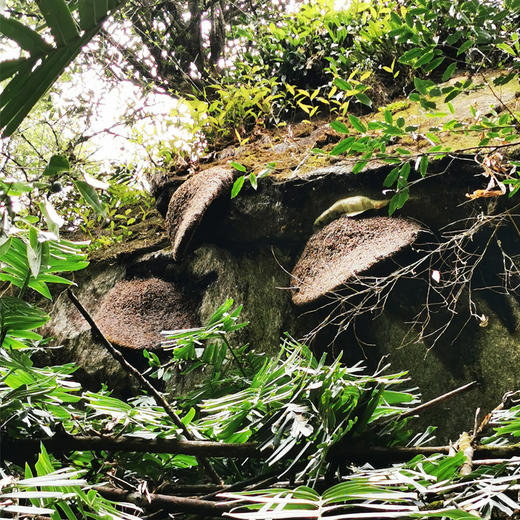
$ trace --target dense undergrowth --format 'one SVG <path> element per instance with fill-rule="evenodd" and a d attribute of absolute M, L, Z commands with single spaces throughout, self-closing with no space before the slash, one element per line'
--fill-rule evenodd
<path fill-rule="evenodd" d="M 278 358 L 266 360 L 252 349 L 234 345 L 229 333 L 239 326 L 239 313 L 228 301 L 203 328 L 169 335 L 165 348 L 171 350 L 170 369 L 184 370 L 196 367 L 208 377 L 191 395 L 171 397 L 147 387 L 127 403 L 112 395 L 107 381 L 98 392 L 84 392 L 73 378 L 74 364 L 38 368 L 30 359 L 33 353 L 52 344 L 36 332 L 50 317 L 27 299 L 31 291 L 50 299 L 49 283 L 69 283 L 61 274 L 87 267 L 86 244 L 63 240 L 63 228 L 80 228 L 100 245 L 128 238 L 129 226 L 149 215 L 151 203 L 120 171 L 92 166 L 79 138 L 64 139 L 56 131 L 52 102 L 47 98 L 36 109 L 41 125 L 53 127 L 38 151 L 38 124 L 15 131 L 59 74 L 101 26 L 107 13 L 122 7 L 123 2 L 77 2 L 39 2 L 16 20 L 24 3 L 12 3 L 8 17 L 1 17 L 0 31 L 23 49 L 19 58 L 3 64 L 1 80 L 9 80 L 0 98 L 2 129 L 11 140 L 2 143 L 0 266 L 0 433 L 2 437 L 0 496 L 1 513 L 18 518 L 132 518 L 146 513 L 117 503 L 124 499 L 140 502 L 142 509 L 188 512 L 217 516 L 225 512 L 236 518 L 497 518 L 518 515 L 518 459 L 513 458 L 515 439 L 520 433 L 520 409 L 509 398 L 474 431 L 462 436 L 453 454 L 446 448 L 420 451 L 432 432 L 411 432 L 407 417 L 419 411 L 416 390 L 410 390 L 404 373 L 390 374 L 385 366 L 372 375 L 336 360 L 316 359 L 305 346 L 285 338 Z M 353 2 L 348 9 L 335 10 L 330 2 L 303 3 L 295 14 L 266 12 L 264 19 L 247 18 L 226 25 L 227 45 L 245 51 L 229 53 L 224 67 L 190 92 L 169 89 L 185 103 L 170 122 L 189 132 L 192 148 L 165 142 L 152 168 L 194 167 L 205 147 L 244 142 L 255 129 L 322 115 L 342 139 L 326 154 L 352 157 L 354 171 L 360 173 L 372 158 L 394 165 L 384 184 L 394 192 L 389 212 L 397 211 L 408 199 L 410 175 L 426 176 L 431 159 L 465 153 L 481 163 L 489 185 L 473 196 L 513 196 L 520 188 L 519 163 L 503 153 L 518 145 L 519 112 L 496 96 L 496 105 L 482 115 L 477 105 L 461 116 L 454 108 L 458 97 L 518 81 L 520 54 L 518 0 L 453 2 L 416 0 L 409 2 Z M 400 96 L 427 115 L 449 117 L 446 122 L 427 128 L 417 127 L 385 105 Z M 193 485 L 191 493 L 208 503 L 159 500 L 158 493 L 176 497 L 187 483 Z M 476 137 L 462 149 L 443 143 L 444 136 L 457 134 Z M 154 377 L 167 378 L 169 369 L 147 352 Z M 110 500 L 120 483 L 139 494 Z M 108 239 L 97 238 L 99 227 L 109 228 Z M 223 505 L 209 499 L 220 491 Z M 472 449 L 487 456 L 473 461 Z M 237 462 L 236 447 L 248 455 Z M 467 76 L 449 82 L 456 71 Z M 371 466 L 361 466 L 360 452 Z"/>

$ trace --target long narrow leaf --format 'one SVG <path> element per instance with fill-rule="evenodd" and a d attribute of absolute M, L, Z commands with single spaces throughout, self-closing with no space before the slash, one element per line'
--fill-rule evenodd
<path fill-rule="evenodd" d="M 65 1 L 66 0 L 37 0 L 38 5 L 59 47 L 64 46 L 76 39 L 80 36 L 75 23 Z"/>

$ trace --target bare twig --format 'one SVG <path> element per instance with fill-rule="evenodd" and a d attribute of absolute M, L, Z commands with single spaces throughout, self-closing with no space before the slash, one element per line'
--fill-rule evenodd
<path fill-rule="evenodd" d="M 401 418 L 407 417 L 419 414 L 419 413 L 448 399 L 455 395 L 459 394 L 468 390 L 477 383 L 474 381 L 467 384 L 457 388 L 420 405 L 401 414 L 398 416 Z"/>

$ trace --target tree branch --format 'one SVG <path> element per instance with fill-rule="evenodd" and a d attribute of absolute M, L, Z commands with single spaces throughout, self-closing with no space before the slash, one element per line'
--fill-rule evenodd
<path fill-rule="evenodd" d="M 113 451 L 182 454 L 207 457 L 251 458 L 268 458 L 273 451 L 269 449 L 260 450 L 258 444 L 251 442 L 241 444 L 235 443 L 222 443 L 211 441 L 205 441 L 170 439 L 144 439 L 123 437 L 115 438 L 57 435 L 53 437 L 29 439 L 12 439 L 5 436 L 2 440 L 4 451 L 3 456 L 7 461 L 38 453 L 42 442 L 48 452 L 57 453 L 76 451 L 97 451 L 108 450 Z M 377 464 L 384 462 L 405 462 L 418 455 L 430 456 L 436 454 L 448 454 L 451 446 L 410 447 L 390 447 L 365 445 L 360 443 L 339 447 L 334 454 L 348 462 L 368 462 Z M 481 459 L 505 459 L 520 456 L 520 444 L 504 446 L 496 446 L 478 445 L 474 447 L 474 457 Z"/>
<path fill-rule="evenodd" d="M 230 510 L 234 504 L 230 503 L 214 502 L 206 500 L 158 494 L 142 494 L 106 486 L 94 486 L 94 489 L 104 497 L 111 500 L 130 502 L 148 510 L 154 510 L 161 509 L 166 512 L 175 513 L 192 513 L 219 516 L 223 513 Z"/>

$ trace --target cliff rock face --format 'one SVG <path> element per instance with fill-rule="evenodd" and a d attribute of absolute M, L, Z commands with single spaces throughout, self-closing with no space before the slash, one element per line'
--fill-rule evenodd
<path fill-rule="evenodd" d="M 190 214 L 190 208 L 172 202 L 168 215 L 174 250 L 157 240 L 152 252 L 139 250 L 95 263 L 78 277 L 77 296 L 134 363 L 145 369 L 141 349 L 156 349 L 160 330 L 202 325 L 228 297 L 245 306 L 241 316 L 251 324 L 234 335 L 236 345 L 248 343 L 259 352 L 274 353 L 279 349 L 279 338 L 285 331 L 308 342 L 316 351 L 330 351 L 334 356 L 343 350 L 345 362 L 362 360 L 376 367 L 382 354 L 388 354 L 394 369 L 409 369 L 413 385 L 420 387 L 425 401 L 475 379 L 479 388 L 455 398 L 421 417 L 423 424 L 439 424 L 441 440 L 473 427 L 475 408 L 493 409 L 506 391 L 520 387 L 520 309 L 515 291 L 520 283 L 518 260 L 520 253 L 517 218 L 507 212 L 507 198 L 469 200 L 465 195 L 486 184 L 477 167 L 468 162 L 450 160 L 433 164 L 431 175 L 414 187 L 409 201 L 385 232 L 385 208 L 356 215 L 349 228 L 358 231 L 360 240 L 382 251 L 368 251 L 371 260 L 358 269 L 345 263 L 340 242 L 336 262 L 324 263 L 335 277 L 337 266 L 352 273 L 347 283 L 335 283 L 297 306 L 290 300 L 297 283 L 293 270 L 313 233 L 313 221 L 338 199 L 360 195 L 378 200 L 385 197 L 380 188 L 390 166 L 371 164 L 362 175 L 353 175 L 348 166 L 339 164 L 312 169 L 305 174 L 261 179 L 257 191 L 246 184 L 237 198 L 229 199 L 230 180 L 227 174 L 216 183 L 220 188 L 196 208 L 198 225 L 190 227 L 189 240 L 181 240 L 177 226 L 185 225 L 174 211 Z M 96 389 L 103 380 L 119 391 L 132 392 L 131 383 L 93 338 L 88 327 L 63 294 L 56 301 L 49 331 L 64 348 L 58 351 L 59 360 L 77 360 L 84 383 Z M 386 232 L 399 242 L 398 254 L 385 254 Z M 192 381 L 178 375 L 172 383 L 175 392 L 182 392 Z M 378 223 L 376 240 L 371 235 L 373 226 L 365 225 L 365 218 Z M 175 247 L 182 241 L 182 256 Z M 190 200 L 200 200 L 196 190 Z M 442 177 L 433 174 L 448 169 Z M 120 299 L 127 294 L 128 306 Z M 203 213 L 212 207 L 210 218 Z"/>

